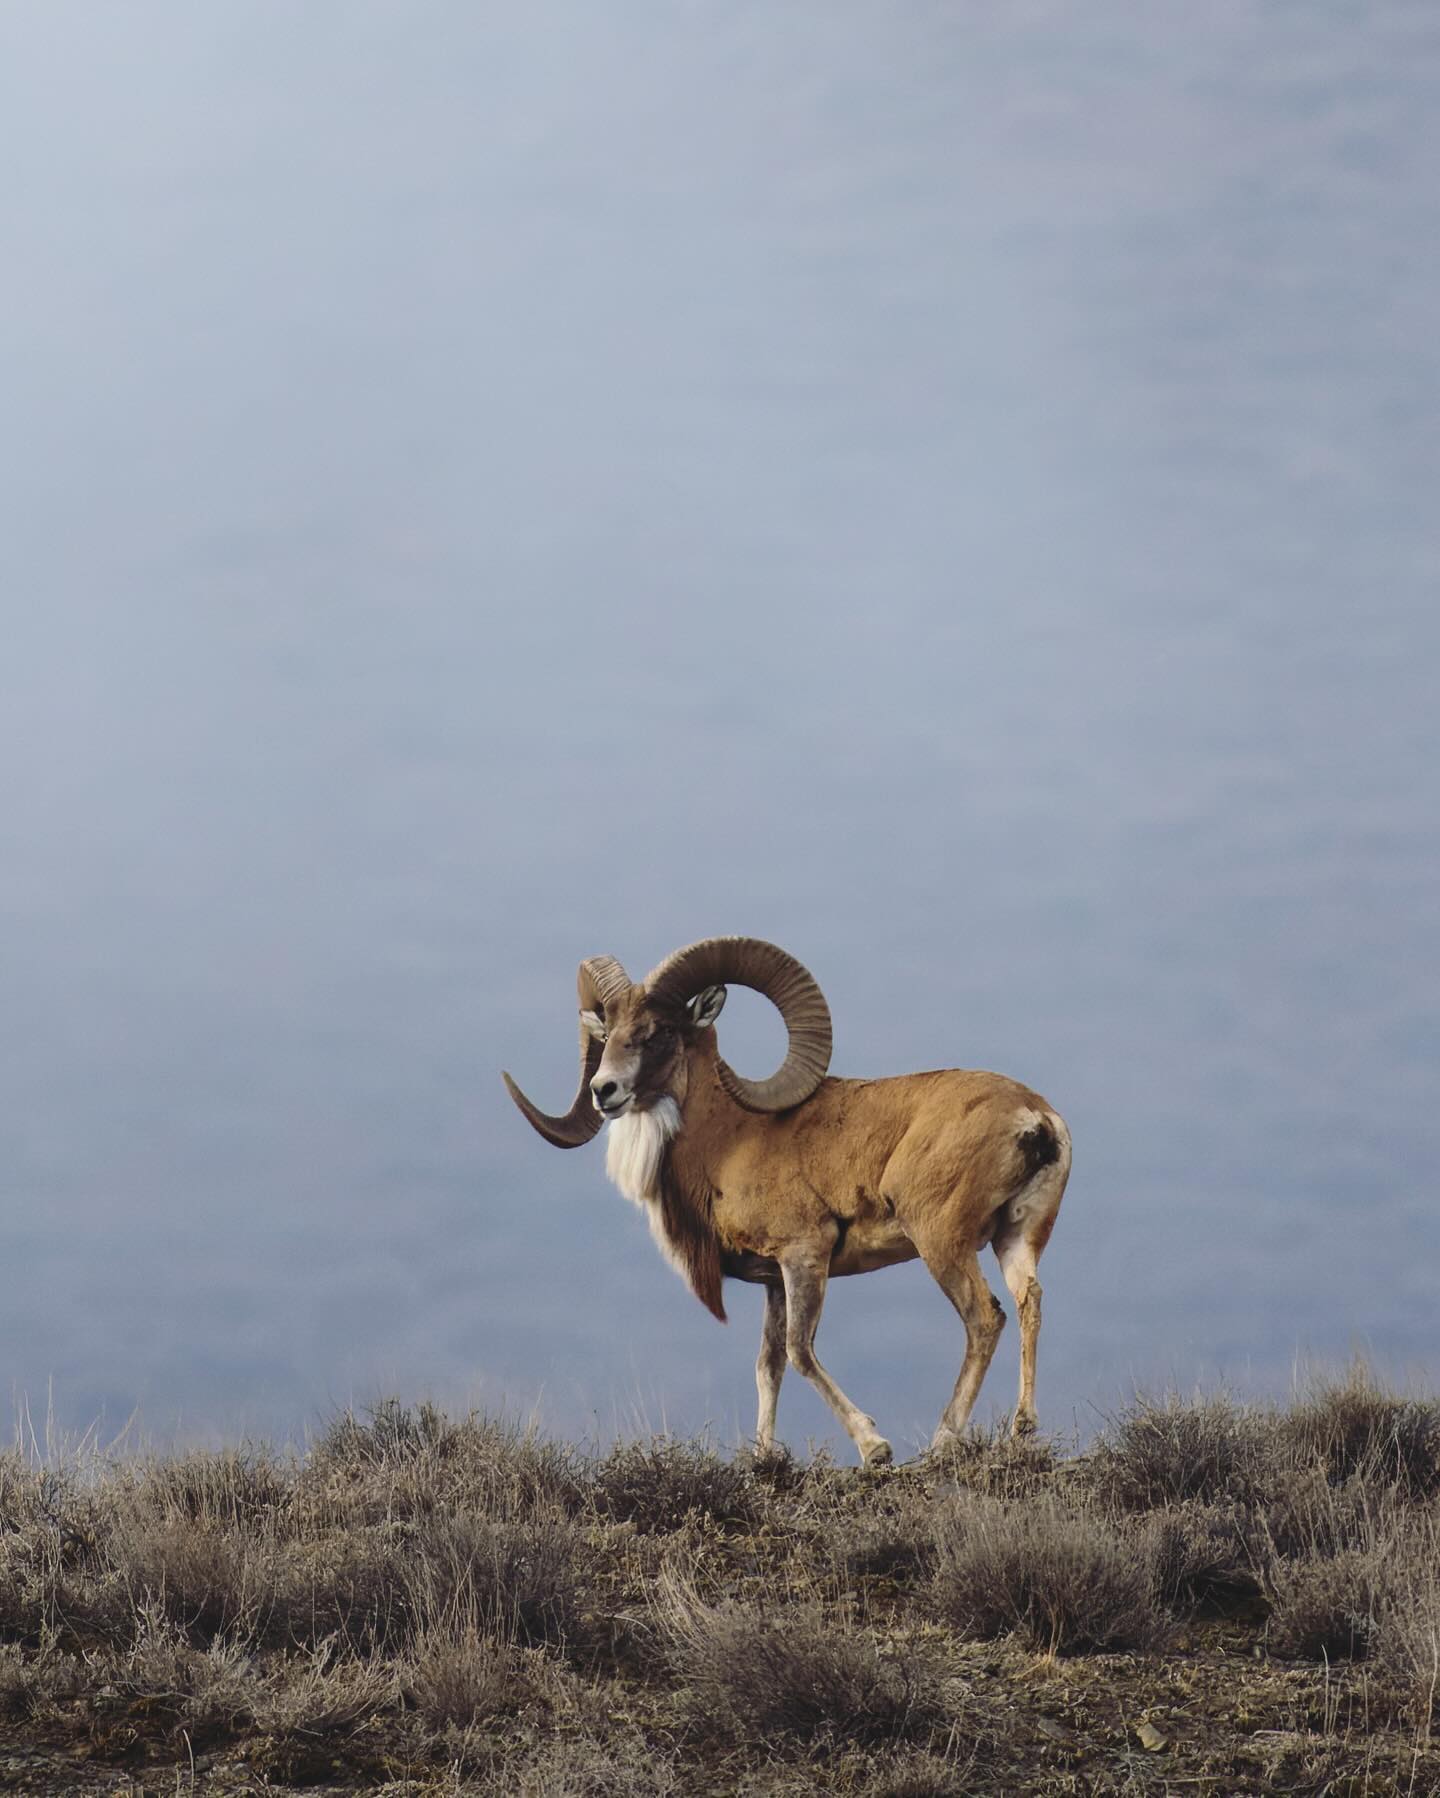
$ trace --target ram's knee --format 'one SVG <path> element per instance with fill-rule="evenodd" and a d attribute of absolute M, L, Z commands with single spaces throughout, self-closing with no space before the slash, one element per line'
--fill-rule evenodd
<path fill-rule="evenodd" d="M 787 1341 L 787 1357 L 790 1367 L 801 1376 L 810 1377 L 817 1371 L 818 1363 L 811 1344 L 797 1339 Z"/>

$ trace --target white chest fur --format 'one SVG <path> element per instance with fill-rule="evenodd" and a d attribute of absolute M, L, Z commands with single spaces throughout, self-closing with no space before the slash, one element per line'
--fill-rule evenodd
<path fill-rule="evenodd" d="M 642 1111 L 633 1110 L 609 1125 L 606 1154 L 606 1172 L 625 1196 L 638 1204 L 658 1199 L 658 1180 L 665 1149 L 681 1128 L 679 1108 L 674 1099 L 665 1098 L 649 1109 Z"/>
<path fill-rule="evenodd" d="M 652 1236 L 668 1261 L 683 1274 L 684 1268 L 665 1231 L 659 1196 L 659 1177 L 665 1151 L 680 1129 L 681 1121 L 678 1103 L 667 1097 L 646 1111 L 630 1111 L 607 1127 L 606 1172 L 622 1193 L 645 1211 Z"/>

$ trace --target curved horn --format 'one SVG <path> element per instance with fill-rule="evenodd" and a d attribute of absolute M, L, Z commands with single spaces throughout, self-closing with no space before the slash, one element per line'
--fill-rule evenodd
<path fill-rule="evenodd" d="M 601 1058 L 603 1046 L 582 1024 L 580 1030 L 580 1077 L 576 1096 L 568 1112 L 562 1118 L 543 1113 L 522 1092 L 507 1071 L 502 1075 L 508 1092 L 528 1121 L 546 1141 L 560 1148 L 576 1148 L 588 1142 L 600 1130 L 602 1119 L 593 1104 L 590 1087 Z M 603 1010 L 630 990 L 631 983 L 621 964 L 612 957 L 600 956 L 581 962 L 576 979 L 580 1010 Z"/>
<path fill-rule="evenodd" d="M 826 1074 L 833 1045 L 830 1010 L 813 976 L 792 956 L 771 943 L 752 938 L 734 936 L 705 939 L 670 955 L 645 979 L 648 994 L 681 1005 L 706 986 L 722 984 L 744 985 L 768 997 L 781 1013 L 789 1038 L 786 1059 L 778 1071 L 763 1082 L 747 1081 L 717 1057 L 717 1074 L 729 1095 L 748 1110 L 779 1111 L 798 1105 L 811 1096 Z"/>

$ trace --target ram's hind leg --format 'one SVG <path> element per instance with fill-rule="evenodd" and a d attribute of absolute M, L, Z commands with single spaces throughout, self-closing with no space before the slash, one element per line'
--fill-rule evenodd
<path fill-rule="evenodd" d="M 943 1257 L 933 1257 L 922 1248 L 928 1266 L 959 1314 L 966 1328 L 966 1352 L 951 1400 L 944 1411 L 931 1444 L 937 1448 L 963 1434 L 1004 1326 L 1005 1314 L 983 1277 L 974 1251 L 959 1251 Z"/>
<path fill-rule="evenodd" d="M 756 1366 L 756 1376 L 759 1404 L 756 1438 L 758 1448 L 763 1451 L 773 1447 L 778 1397 L 787 1357 L 787 1305 L 784 1287 L 779 1284 L 767 1284 L 764 1289 L 765 1307 L 762 1342 Z"/>
<path fill-rule="evenodd" d="M 852 1403 L 821 1365 L 813 1347 L 827 1285 L 829 1244 L 822 1255 L 803 1254 L 782 1261 L 788 1363 L 816 1387 L 848 1433 L 867 1465 L 879 1465 L 891 1461 L 891 1446 L 880 1436 L 873 1419 Z"/>
<path fill-rule="evenodd" d="M 1058 1159 L 1040 1169 L 1015 1198 L 1003 1208 L 992 1245 L 1004 1279 L 1016 1305 L 1021 1334 L 1020 1383 L 1011 1434 L 1018 1437 L 1032 1432 L 1038 1427 L 1034 1398 L 1038 1340 L 1041 1323 L 1042 1289 L 1037 1277 L 1037 1264 L 1051 1234 L 1069 1173 L 1070 1157 L 1068 1133 L 1059 1125 Z"/>

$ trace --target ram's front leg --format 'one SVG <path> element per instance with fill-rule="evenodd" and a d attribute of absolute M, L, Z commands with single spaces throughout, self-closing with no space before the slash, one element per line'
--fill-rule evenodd
<path fill-rule="evenodd" d="M 827 1285 L 831 1243 L 816 1251 L 796 1250 L 780 1257 L 786 1305 L 786 1341 L 789 1363 L 816 1387 L 855 1443 L 866 1465 L 881 1465 L 891 1461 L 891 1446 L 878 1433 L 874 1420 L 852 1403 L 822 1366 L 813 1348 Z"/>
<path fill-rule="evenodd" d="M 756 1365 L 756 1376 L 759 1404 L 756 1438 L 758 1448 L 765 1452 L 773 1447 L 778 1397 L 787 1357 L 786 1338 L 787 1305 L 784 1287 L 778 1281 L 764 1286 L 765 1307 L 761 1347 Z"/>

